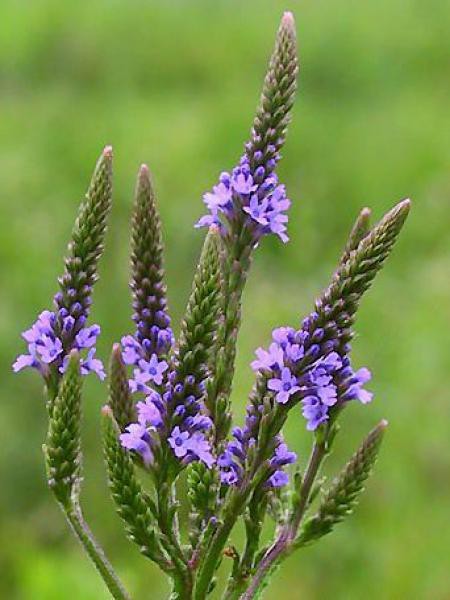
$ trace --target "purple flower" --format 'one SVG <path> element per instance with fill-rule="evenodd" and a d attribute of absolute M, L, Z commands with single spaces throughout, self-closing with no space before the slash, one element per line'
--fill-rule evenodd
<path fill-rule="evenodd" d="M 219 184 L 213 187 L 213 193 L 209 192 L 205 193 L 203 197 L 204 202 L 207 207 L 210 211 L 215 211 L 222 210 L 227 207 L 231 207 L 232 193 L 230 186 L 229 175 L 227 174 L 222 174 L 223 180 L 219 182 Z M 228 177 L 228 182 L 226 181 L 226 177 Z"/>
<path fill-rule="evenodd" d="M 162 420 L 160 411 L 157 407 L 156 402 L 161 402 L 161 397 L 158 393 L 153 391 L 147 398 L 143 401 L 138 402 L 136 406 L 138 415 L 138 420 L 140 424 L 145 426 L 150 425 L 154 427 L 158 427 L 162 424 Z"/>
<path fill-rule="evenodd" d="M 97 325 L 93 325 L 86 328 L 81 329 L 79 333 L 75 336 L 75 344 L 78 349 L 91 348 L 96 344 L 96 340 L 100 333 L 100 327 Z M 67 319 L 72 319 L 72 317 L 68 317 Z"/>
<path fill-rule="evenodd" d="M 250 172 L 249 165 L 243 162 L 241 165 L 235 168 L 232 173 L 231 184 L 235 192 L 239 195 L 248 195 L 257 188 L 257 185 L 254 185 L 253 178 Z"/>
<path fill-rule="evenodd" d="M 279 467 L 296 462 L 297 458 L 297 454 L 295 452 L 289 451 L 288 447 L 283 441 L 275 448 L 275 453 L 270 462 L 271 466 L 275 466 Z"/>
<path fill-rule="evenodd" d="M 211 468 L 215 462 L 215 460 L 211 452 L 211 446 L 202 433 L 194 433 L 188 442 L 189 450 L 197 459 L 205 463 L 208 468 Z"/>
<path fill-rule="evenodd" d="M 14 362 L 12 367 L 14 372 L 16 373 L 27 367 L 32 367 L 36 368 L 39 366 L 39 362 L 37 361 L 36 357 L 31 354 L 22 354 L 17 357 L 15 362 Z"/>
<path fill-rule="evenodd" d="M 218 457 L 218 461 L 217 461 L 219 466 L 225 468 L 230 468 L 235 466 L 235 458 L 228 448 L 226 448 L 224 452 Z"/>
<path fill-rule="evenodd" d="M 69 352 L 73 349 L 82 350 L 91 348 L 86 359 L 81 358 L 80 369 L 82 376 L 94 371 L 102 380 L 106 376 L 101 361 L 94 358 L 95 350 L 94 346 L 101 329 L 96 325 L 80 329 L 77 335 L 71 341 L 70 336 L 75 326 L 75 320 L 64 307 L 58 311 L 58 319 L 55 313 L 48 311 L 43 311 L 31 328 L 25 331 L 22 336 L 28 343 L 28 354 L 19 355 L 13 365 L 14 373 L 28 367 L 36 368 L 44 377 L 48 377 L 52 368 L 57 373 L 63 374 L 67 368 Z M 84 324 L 84 320 L 80 318 L 77 326 Z"/>
<path fill-rule="evenodd" d="M 141 352 L 142 354 L 141 346 L 137 340 L 131 335 L 123 336 L 121 342 L 122 346 L 122 354 L 123 360 L 125 364 L 132 365 L 136 365 L 141 358 Z"/>
<path fill-rule="evenodd" d="M 187 454 L 190 449 L 189 444 L 190 436 L 187 431 L 181 431 L 177 425 L 172 431 L 171 436 L 167 439 L 174 452 L 175 456 L 179 458 L 183 458 Z"/>
<path fill-rule="evenodd" d="M 145 464 L 148 465 L 153 461 L 153 455 L 150 446 L 150 437 L 146 428 L 142 424 L 133 423 L 126 427 L 126 433 L 120 434 L 120 440 L 123 447 L 130 450 L 134 450 L 141 455 Z"/>
<path fill-rule="evenodd" d="M 289 209 L 291 204 L 290 200 L 286 196 L 286 189 L 284 185 L 278 185 L 273 191 L 270 197 L 270 202 L 273 210 L 277 212 L 281 212 Z M 273 182 L 276 183 L 277 177 L 273 178 Z"/>
<path fill-rule="evenodd" d="M 275 366 L 282 368 L 284 364 L 284 360 L 283 351 L 278 344 L 272 343 L 267 351 L 262 348 L 258 348 L 255 352 L 257 359 L 251 363 L 251 366 L 254 371 L 269 369 Z"/>
<path fill-rule="evenodd" d="M 213 424 L 212 421 L 209 417 L 198 413 L 192 417 L 187 417 L 185 421 L 185 425 L 192 431 L 205 431 L 210 430 Z"/>
<path fill-rule="evenodd" d="M 337 389 L 335 385 L 331 384 L 323 387 L 319 387 L 316 392 L 318 397 L 322 403 L 327 406 L 332 406 L 336 404 L 337 400 Z"/>
<path fill-rule="evenodd" d="M 168 439 L 168 441 L 173 450 L 176 457 L 179 458 L 196 459 L 205 463 L 209 469 L 216 462 L 211 452 L 211 446 L 202 433 L 198 431 L 192 434 L 188 431 L 181 431 L 180 427 L 176 426 L 172 431 L 171 435 Z"/>
<path fill-rule="evenodd" d="M 220 477 L 221 483 L 225 484 L 226 485 L 234 485 L 238 483 L 239 482 L 239 478 L 238 474 L 234 469 L 226 471 L 222 470 L 220 472 Z"/>
<path fill-rule="evenodd" d="M 268 226 L 270 231 L 275 234 L 280 238 L 283 243 L 287 243 L 289 241 L 289 237 L 286 233 L 287 229 L 285 223 L 287 223 L 288 219 L 287 215 L 283 215 L 274 211 L 269 213 L 269 222 Z"/>
<path fill-rule="evenodd" d="M 149 362 L 143 359 L 139 360 L 139 366 L 142 372 L 146 374 L 148 377 L 147 381 L 151 380 L 157 385 L 161 385 L 163 380 L 163 375 L 168 368 L 168 364 L 165 360 L 159 361 L 157 354 L 152 354 Z"/>
<path fill-rule="evenodd" d="M 304 357 L 304 349 L 302 345 L 296 344 L 287 344 L 286 349 L 285 347 L 285 352 L 287 359 L 294 363 L 299 361 L 300 360 Z"/>
<path fill-rule="evenodd" d="M 273 474 L 269 479 L 267 484 L 271 487 L 282 487 L 288 484 L 289 482 L 289 478 L 287 474 L 283 471 L 282 470 L 278 470 L 273 473 Z"/>
<path fill-rule="evenodd" d="M 134 369 L 133 374 L 133 378 L 129 380 L 129 388 L 132 393 L 136 393 L 140 392 L 146 394 L 151 394 L 151 389 L 146 385 L 150 380 L 150 374 L 139 369 Z"/>
<path fill-rule="evenodd" d="M 263 198 L 260 204 L 257 196 L 253 195 L 250 199 L 250 202 L 248 206 L 244 206 L 243 209 L 251 218 L 259 224 L 264 226 L 269 224 L 269 220 L 267 211 L 268 207 L 268 198 Z"/>
<path fill-rule="evenodd" d="M 277 392 L 276 397 L 276 401 L 281 404 L 287 403 L 292 395 L 298 391 L 300 391 L 300 387 L 298 386 L 296 377 L 291 372 L 289 368 L 285 367 L 281 370 L 281 377 L 269 379 L 268 384 L 269 389 Z"/>
<path fill-rule="evenodd" d="M 51 335 L 43 334 L 40 339 L 36 341 L 35 346 L 36 351 L 39 355 L 42 361 L 47 364 L 51 363 L 63 352 L 63 348 L 61 340 Z"/>
<path fill-rule="evenodd" d="M 102 361 L 96 358 L 95 357 L 96 348 L 91 348 L 86 359 L 82 359 L 80 365 L 80 371 L 82 375 L 86 375 L 92 372 L 98 376 L 100 380 L 104 380 L 106 376 L 103 365 Z"/>
<path fill-rule="evenodd" d="M 347 400 L 356 399 L 365 404 L 371 402 L 374 394 L 364 389 L 363 390 L 363 385 L 371 380 L 371 372 L 366 368 L 361 368 L 349 379 L 348 388 L 344 394 L 342 399 Z"/>
<path fill-rule="evenodd" d="M 52 325 L 55 320 L 55 314 L 50 311 L 46 310 L 41 312 L 36 321 L 31 328 L 22 333 L 22 337 L 29 343 L 36 343 L 40 340 L 42 335 L 46 334 L 48 335 L 52 333 Z"/>
<path fill-rule="evenodd" d="M 218 213 L 217 211 L 213 211 L 211 214 L 205 215 L 200 218 L 195 225 L 196 228 L 208 227 L 215 225 L 221 226 Z"/>
<path fill-rule="evenodd" d="M 252 173 L 247 156 L 245 155 L 241 158 L 239 166 L 233 169 L 231 177 L 228 173 L 222 173 L 218 184 L 213 187 L 213 191 L 205 193 L 203 199 L 209 211 L 208 215 L 201 217 L 195 227 L 210 226 L 214 224 L 218 225 L 223 233 L 228 229 L 221 221 L 227 221 L 232 224 L 235 219 L 237 212 L 241 210 L 249 216 L 244 225 L 251 230 L 255 246 L 263 235 L 273 233 L 279 236 L 283 242 L 289 241 L 286 232 L 286 225 L 288 218 L 284 211 L 288 210 L 290 202 L 286 197 L 285 187 L 278 184 L 278 177 L 273 173 L 266 175 L 266 168 L 260 164 Z M 269 159 L 267 165 L 269 173 L 275 165 L 269 163 L 274 162 Z"/>
<path fill-rule="evenodd" d="M 302 413 L 307 421 L 307 430 L 312 431 L 316 430 L 319 426 L 328 420 L 328 407 L 322 404 L 317 396 L 306 396 L 302 401 L 303 408 Z"/>
<path fill-rule="evenodd" d="M 294 342 L 295 337 L 295 333 L 296 333 L 294 329 L 290 327 L 277 327 L 272 332 L 272 337 L 273 341 L 280 345 L 284 350 L 288 344 Z"/>

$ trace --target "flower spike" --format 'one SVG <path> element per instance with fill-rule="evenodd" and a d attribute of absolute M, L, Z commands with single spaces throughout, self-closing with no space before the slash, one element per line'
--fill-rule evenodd
<path fill-rule="evenodd" d="M 80 365 L 81 374 L 95 373 L 100 379 L 104 379 L 105 373 L 101 361 L 95 357 L 95 344 L 101 328 L 97 325 L 86 326 L 92 300 L 92 288 L 98 278 L 97 268 L 99 259 L 102 253 L 108 215 L 110 211 L 112 199 L 112 148 L 107 145 L 98 161 L 88 191 L 81 205 L 68 247 L 64 273 L 59 279 L 60 290 L 54 297 L 55 312 L 43 311 L 31 328 L 22 334 L 28 345 L 28 354 L 19 356 L 13 366 L 15 372 L 27 367 L 36 368 L 44 378 L 51 401 L 56 397 L 60 380 L 67 367 L 70 352 L 73 348 L 79 351 L 87 350 L 87 357 L 82 359 Z"/>
<path fill-rule="evenodd" d="M 352 513 L 358 501 L 359 496 L 364 490 L 364 484 L 370 475 L 377 458 L 388 422 L 383 420 L 370 432 L 344 469 L 335 480 L 332 486 L 324 495 L 316 515 L 307 520 L 294 544 L 295 549 L 309 544 L 332 531 L 335 525 L 342 521 L 348 515 Z"/>
<path fill-rule="evenodd" d="M 150 179 L 149 168 L 145 165 L 141 165 L 138 175 L 135 194 L 135 202 L 132 221 L 131 246 L 131 269 L 132 273 L 130 286 L 132 291 L 133 301 L 133 318 L 136 324 L 136 332 L 135 339 L 141 346 L 145 357 L 148 361 L 154 353 L 158 356 L 167 354 L 173 342 L 173 335 L 170 326 L 170 319 L 167 313 L 166 288 L 164 283 L 163 250 L 160 219 L 156 206 L 154 190 Z"/>

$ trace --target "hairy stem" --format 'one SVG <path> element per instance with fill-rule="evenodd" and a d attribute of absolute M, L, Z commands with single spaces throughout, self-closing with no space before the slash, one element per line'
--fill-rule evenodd
<path fill-rule="evenodd" d="M 172 596 L 178 600 L 189 600 L 192 596 L 193 583 L 192 580 L 192 574 L 179 542 L 178 529 L 173 512 L 173 505 L 172 490 L 170 485 L 164 484 L 159 487 L 158 492 L 158 524 L 164 537 L 164 544 L 166 552 L 169 554 L 174 564 L 173 582 L 174 586 L 174 590 Z"/>
<path fill-rule="evenodd" d="M 250 600 L 254 598 L 264 584 L 267 577 L 274 569 L 282 558 L 288 554 L 292 543 L 295 539 L 297 531 L 305 512 L 312 487 L 319 470 L 321 464 L 327 452 L 326 440 L 319 442 L 316 441 L 313 446 L 308 465 L 301 486 L 299 500 L 294 509 L 289 521 L 281 531 L 278 537 L 269 549 L 262 559 L 248 588 L 245 593 L 241 596 L 242 600 Z"/>
<path fill-rule="evenodd" d="M 94 564 L 101 576 L 110 593 L 115 600 L 131 600 L 131 596 L 127 592 L 115 573 L 103 550 L 97 541 L 84 519 L 82 513 L 81 508 L 77 503 L 70 506 L 61 506 L 70 525 L 73 531 L 83 548 Z"/>

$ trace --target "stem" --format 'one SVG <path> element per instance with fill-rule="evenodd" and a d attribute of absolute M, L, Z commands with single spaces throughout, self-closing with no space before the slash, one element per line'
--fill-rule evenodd
<path fill-rule="evenodd" d="M 239 598 L 247 587 L 254 563 L 254 558 L 259 547 L 261 534 L 267 507 L 267 504 L 262 487 L 258 486 L 254 492 L 248 507 L 248 514 L 245 519 L 246 539 L 245 547 L 239 563 L 230 576 L 227 587 L 223 596 L 223 600 L 231 600 Z"/>
<path fill-rule="evenodd" d="M 205 557 L 196 582 L 194 597 L 195 600 L 204 600 L 215 571 L 217 564 L 226 542 L 239 514 L 240 514 L 243 506 L 248 496 L 249 491 L 248 486 L 240 490 L 236 490 L 230 500 L 224 520 L 215 533 L 210 546 L 206 551 Z"/>
<path fill-rule="evenodd" d="M 298 503 L 294 509 L 291 519 L 286 528 L 289 528 L 289 535 L 290 541 L 295 538 L 298 528 L 306 510 L 310 492 L 315 479 L 318 473 L 321 463 L 325 456 L 327 451 L 326 441 L 322 441 L 321 443 L 315 442 L 313 448 L 305 475 L 303 479 L 300 491 L 300 498 Z"/>
<path fill-rule="evenodd" d="M 277 565 L 280 560 L 289 553 L 292 543 L 295 539 L 297 531 L 306 510 L 311 489 L 319 470 L 321 464 L 327 452 L 326 439 L 320 442 L 315 441 L 313 447 L 306 472 L 302 482 L 299 501 L 294 509 L 290 520 L 283 529 L 277 539 L 262 559 L 250 584 L 246 592 L 241 596 L 241 600 L 252 600 L 260 589 L 267 577 Z"/>
<path fill-rule="evenodd" d="M 80 506 L 76 504 L 68 506 L 61 506 L 64 513 L 75 535 L 99 572 L 104 582 L 112 596 L 115 600 L 131 600 L 131 597 L 125 589 L 115 573 L 103 550 L 95 538 L 87 524 L 84 520 Z"/>
<path fill-rule="evenodd" d="M 161 531 L 165 537 L 164 544 L 166 549 L 174 564 L 173 582 L 174 588 L 172 596 L 178 600 L 190 600 L 192 596 L 192 591 L 193 585 L 192 578 L 192 574 L 179 542 L 178 527 L 174 517 L 170 515 L 173 505 L 173 492 L 171 484 L 165 483 L 158 487 L 158 523 Z"/>
<path fill-rule="evenodd" d="M 265 439 L 255 458 L 254 463 L 246 481 L 243 483 L 241 488 L 234 491 L 227 505 L 223 522 L 216 531 L 208 548 L 205 549 L 205 556 L 201 566 L 195 587 L 195 591 L 194 596 L 195 600 L 204 600 L 211 580 L 217 567 L 217 563 L 232 529 L 237 519 L 241 514 L 247 500 L 252 492 L 258 487 L 263 473 L 260 469 L 264 463 L 267 452 L 267 445 L 281 428 L 287 416 L 287 411 L 279 410 L 275 412 L 274 420 L 269 429 Z"/>

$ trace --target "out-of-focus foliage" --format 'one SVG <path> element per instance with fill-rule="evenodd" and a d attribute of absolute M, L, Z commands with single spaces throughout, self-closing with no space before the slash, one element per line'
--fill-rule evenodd
<path fill-rule="evenodd" d="M 273 36 L 283 9 L 293 10 L 297 19 L 301 62 L 300 91 L 280 173 L 293 201 L 290 226 L 291 242 L 286 248 L 275 240 L 263 240 L 245 295 L 234 401 L 236 412 L 242 415 L 253 375 L 248 366 L 254 347 L 266 343 L 274 325 L 294 323 L 310 309 L 313 297 L 327 283 L 354 217 L 363 205 L 372 206 L 376 217 L 404 196 L 412 196 L 414 210 L 390 262 L 365 300 L 360 315 L 354 357 L 373 368 L 376 399 L 368 409 L 354 404 L 345 415 L 332 466 L 344 461 L 368 428 L 383 416 L 392 423 L 374 476 L 356 515 L 320 544 L 296 554 L 275 578 L 269 597 L 283 599 L 444 599 L 449 597 L 450 497 L 450 225 L 448 24 L 450 5 L 443 0 L 293 1 L 287 6 L 278 0 L 106 1 L 79 2 L 2 0 L 0 7 L 0 435 L 0 596 L 14 600 L 55 600 L 68 596 L 82 600 L 107 598 L 100 581 L 67 531 L 62 517 L 46 488 L 40 447 L 45 435 L 45 413 L 39 379 L 33 372 L 13 378 L 9 365 L 22 346 L 18 335 L 51 300 L 78 203 L 88 183 L 92 163 L 106 142 L 115 149 L 115 202 L 92 317 L 104 327 L 99 350 L 105 361 L 112 342 L 131 329 L 128 288 L 128 224 L 135 175 L 140 162 L 148 162 L 154 174 L 165 233 L 170 304 L 177 324 L 189 292 L 191 277 L 203 234 L 191 226 L 202 212 L 201 194 L 215 182 L 219 171 L 236 163 L 250 125 Z M 88 518 L 136 597 L 165 598 L 165 584 L 156 568 L 125 540 L 107 492 L 100 448 L 99 411 L 107 390 L 94 380 L 88 382 L 85 403 L 85 503 Z M 290 416 L 288 443 L 305 458 L 308 441 L 302 417 Z"/>

